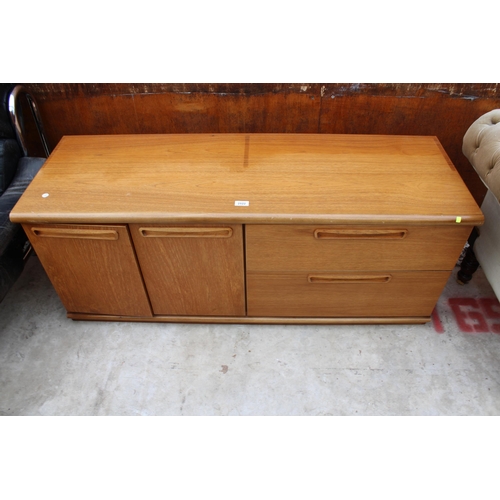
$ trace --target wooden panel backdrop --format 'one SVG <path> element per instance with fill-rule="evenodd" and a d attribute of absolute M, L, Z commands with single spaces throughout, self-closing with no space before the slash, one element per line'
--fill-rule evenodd
<path fill-rule="evenodd" d="M 462 138 L 470 124 L 485 112 L 500 107 L 500 84 L 231 84 L 33 84 L 25 84 L 37 98 L 44 121 L 50 147 L 54 147 L 63 135 L 84 134 L 151 133 L 216 133 L 231 132 L 294 133 L 348 133 L 426 135 L 437 136 L 477 201 L 481 202 L 485 192 L 483 185 L 461 152 Z"/>

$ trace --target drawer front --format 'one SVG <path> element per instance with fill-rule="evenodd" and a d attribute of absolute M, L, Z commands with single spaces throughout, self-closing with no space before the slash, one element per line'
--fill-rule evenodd
<path fill-rule="evenodd" d="M 247 277 L 247 316 L 321 317 L 395 317 L 400 316 L 429 317 L 450 275 L 449 271 L 385 272 L 341 273 L 282 273 L 248 272 Z"/>
<path fill-rule="evenodd" d="M 397 226 L 392 227 L 356 226 L 275 225 L 246 225 L 247 271 L 299 271 L 322 270 L 452 270 L 471 231 L 471 226 L 457 226 Z"/>

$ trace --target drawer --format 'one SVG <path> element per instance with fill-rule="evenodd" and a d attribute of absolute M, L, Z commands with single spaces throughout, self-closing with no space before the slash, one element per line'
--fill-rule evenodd
<path fill-rule="evenodd" d="M 246 255 L 248 271 L 299 271 L 322 270 L 452 270 L 471 231 L 471 226 L 457 226 L 334 226 L 312 225 L 246 225 Z"/>
<path fill-rule="evenodd" d="M 417 272 L 312 273 L 280 273 L 248 272 L 247 277 L 247 316 L 322 317 L 395 317 L 400 316 L 429 317 L 450 275 L 449 271 L 421 271 Z"/>

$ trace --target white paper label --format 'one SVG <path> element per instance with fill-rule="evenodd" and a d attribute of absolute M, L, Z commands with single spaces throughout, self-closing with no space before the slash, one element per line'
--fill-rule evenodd
<path fill-rule="evenodd" d="M 249 206 L 249 201 L 235 201 L 235 206 Z"/>

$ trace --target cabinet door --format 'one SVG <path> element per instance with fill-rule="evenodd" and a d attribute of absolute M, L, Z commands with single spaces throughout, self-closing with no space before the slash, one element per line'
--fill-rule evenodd
<path fill-rule="evenodd" d="M 151 225 L 131 224 L 130 228 L 139 261 L 155 315 L 202 315 L 245 316 L 243 238 L 241 225 Z"/>
<path fill-rule="evenodd" d="M 23 226 L 40 260 L 60 298 L 68 312 L 147 317 L 152 317 L 152 313 L 126 225 L 35 225 L 25 224 Z"/>

